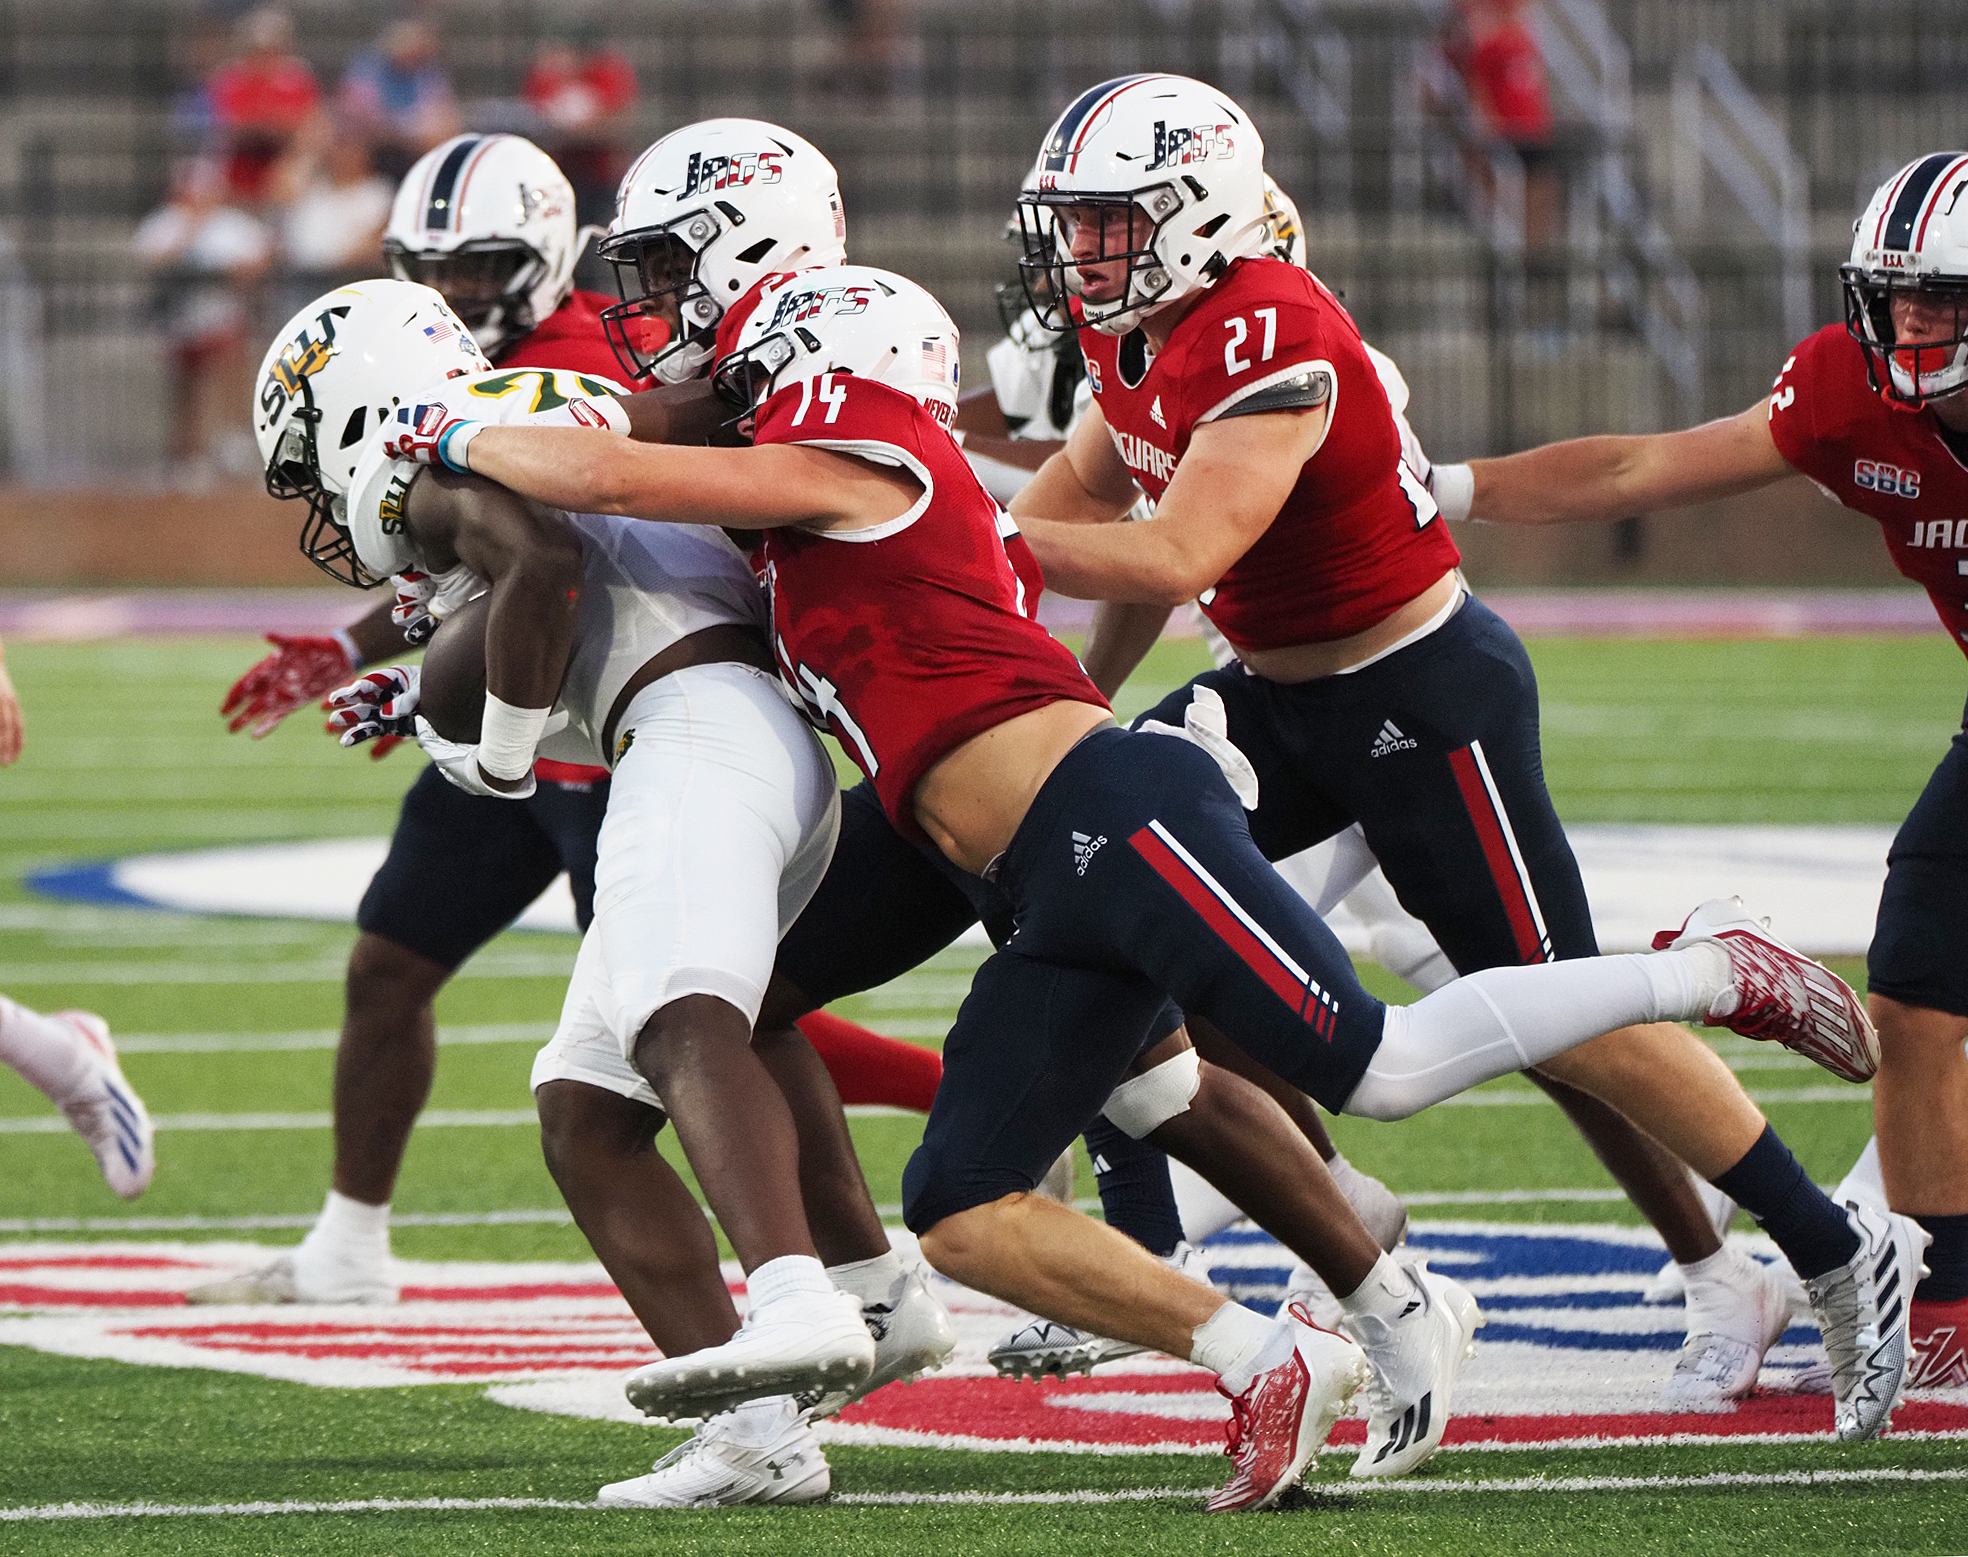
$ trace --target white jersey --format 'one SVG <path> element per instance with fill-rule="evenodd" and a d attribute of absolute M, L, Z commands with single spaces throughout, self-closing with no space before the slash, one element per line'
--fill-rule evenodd
<path fill-rule="evenodd" d="M 583 551 L 583 586 L 568 669 L 538 755 L 559 761 L 613 766 L 613 754 L 603 747 L 606 720 L 627 681 L 649 660 L 678 641 L 714 625 L 740 625 L 765 633 L 767 607 L 748 561 L 720 530 L 595 514 L 568 514 Z M 448 404 L 467 403 L 479 420 L 495 424 L 602 425 L 594 403 L 625 391 L 606 380 L 565 370 L 526 368 L 477 374 L 443 386 Z M 404 502 L 421 466 L 384 455 L 378 440 L 366 450 L 351 483 L 347 521 L 364 565 L 377 572 L 430 571 L 411 543 L 403 523 Z M 445 597 L 460 603 L 486 586 L 466 576 L 446 581 Z"/>

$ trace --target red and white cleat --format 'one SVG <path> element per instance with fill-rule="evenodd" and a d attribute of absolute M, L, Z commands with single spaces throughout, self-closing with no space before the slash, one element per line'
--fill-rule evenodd
<path fill-rule="evenodd" d="M 1302 1309 L 1292 1303 L 1279 1320 L 1292 1330 L 1293 1352 L 1283 1363 L 1259 1374 L 1241 1394 L 1230 1396 L 1219 1381 L 1218 1387 L 1231 1401 L 1232 1413 L 1226 1450 L 1236 1469 L 1232 1479 L 1208 1499 L 1209 1512 L 1255 1511 L 1273 1505 L 1315 1462 L 1316 1453 L 1355 1394 L 1373 1375 L 1364 1351 L 1350 1339 L 1308 1323 Z"/>
<path fill-rule="evenodd" d="M 1696 909 L 1680 929 L 1658 932 L 1653 943 L 1655 950 L 1681 949 L 1704 940 L 1720 946 L 1730 961 L 1730 991 L 1701 1018 L 1706 1025 L 1724 1027 L 1753 1040 L 1777 1042 L 1806 1056 L 1841 1079 L 1861 1083 L 1874 1077 L 1879 1063 L 1878 1038 L 1857 994 L 1833 972 L 1788 946 L 1769 931 L 1766 921 L 1751 917 L 1739 897 L 1711 899 Z"/>

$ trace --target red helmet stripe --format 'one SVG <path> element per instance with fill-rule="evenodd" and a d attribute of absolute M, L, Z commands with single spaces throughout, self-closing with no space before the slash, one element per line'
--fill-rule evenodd
<path fill-rule="evenodd" d="M 458 230 L 462 210 L 464 206 L 470 180 L 478 165 L 486 155 L 502 137 L 489 135 L 480 143 L 466 164 L 458 180 L 456 195 L 452 202 L 450 217 L 450 226 L 453 231 Z"/>
<path fill-rule="evenodd" d="M 1085 141 L 1095 126 L 1095 121 L 1104 109 L 1110 106 L 1126 91 L 1133 87 L 1159 78 L 1151 76 L 1140 76 L 1124 82 L 1097 103 L 1084 115 L 1070 151 L 1067 171 L 1076 171 L 1077 158 Z"/>
<path fill-rule="evenodd" d="M 1959 156 L 1937 179 L 1920 218 L 1917 233 L 1910 247 L 1911 251 L 1918 252 L 1924 239 L 1928 224 L 1949 184 L 1956 174 L 1968 166 L 1968 156 Z"/>

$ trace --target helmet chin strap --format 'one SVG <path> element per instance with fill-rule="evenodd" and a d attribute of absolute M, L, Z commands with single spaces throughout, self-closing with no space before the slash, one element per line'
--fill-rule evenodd
<path fill-rule="evenodd" d="M 691 341 L 679 346 L 655 364 L 653 371 L 656 378 L 666 384 L 677 384 L 689 382 L 699 377 L 714 355 L 714 347 Z"/>

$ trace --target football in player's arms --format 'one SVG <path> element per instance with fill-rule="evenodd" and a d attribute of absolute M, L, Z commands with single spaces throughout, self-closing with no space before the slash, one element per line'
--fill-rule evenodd
<path fill-rule="evenodd" d="M 491 599 L 489 593 L 478 596 L 446 617 L 428 644 L 422 664 L 417 710 L 444 739 L 473 746 L 480 740 L 486 683 L 484 644 Z"/>

